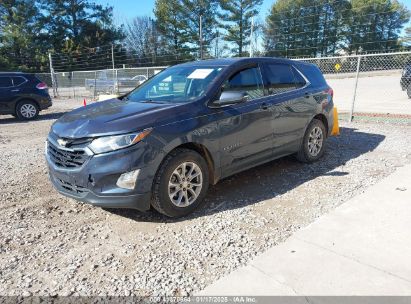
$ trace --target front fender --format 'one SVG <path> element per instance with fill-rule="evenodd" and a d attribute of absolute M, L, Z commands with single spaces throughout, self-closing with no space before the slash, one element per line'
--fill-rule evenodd
<path fill-rule="evenodd" d="M 198 121 L 196 122 L 184 121 L 186 122 L 176 124 L 157 127 L 152 137 L 153 139 L 155 138 L 156 143 L 152 142 L 151 144 L 155 144 L 161 151 L 160 155 L 156 158 L 155 162 L 158 164 L 157 170 L 164 158 L 173 150 L 181 146 L 189 144 L 193 144 L 204 149 L 206 153 L 210 156 L 213 169 L 216 178 L 220 177 L 220 162 L 219 145 L 220 145 L 218 124 L 215 122 L 211 122 L 202 126 Z M 207 116 L 195 120 L 207 119 Z"/>

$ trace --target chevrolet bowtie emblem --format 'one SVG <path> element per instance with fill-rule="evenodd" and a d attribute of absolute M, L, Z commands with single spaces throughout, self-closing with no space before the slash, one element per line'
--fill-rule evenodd
<path fill-rule="evenodd" d="M 58 139 L 57 141 L 60 146 L 65 147 L 66 147 L 66 146 L 68 143 L 69 142 L 63 139 Z"/>

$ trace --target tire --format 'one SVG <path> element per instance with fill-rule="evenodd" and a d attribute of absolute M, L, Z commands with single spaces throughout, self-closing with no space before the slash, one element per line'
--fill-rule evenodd
<path fill-rule="evenodd" d="M 299 161 L 306 163 L 311 163 L 316 161 L 320 159 L 323 155 L 325 150 L 326 138 L 326 129 L 322 121 L 317 119 L 313 119 L 307 128 L 301 146 L 300 150 L 297 152 L 296 157 Z"/>
<path fill-rule="evenodd" d="M 207 163 L 201 155 L 192 150 L 179 148 L 171 152 L 163 161 L 156 175 L 153 186 L 152 195 L 152 207 L 164 215 L 173 218 L 183 217 L 191 213 L 202 205 L 209 186 L 209 176 Z M 190 180 L 186 180 L 189 172 L 192 172 L 191 176 L 200 173 Z M 181 174 L 185 163 L 186 167 L 185 174 Z"/>
<path fill-rule="evenodd" d="M 38 117 L 39 111 L 38 105 L 34 102 L 29 100 L 22 100 L 17 104 L 16 109 L 16 115 L 18 119 L 23 120 L 32 120 Z"/>
<path fill-rule="evenodd" d="M 411 99 L 411 85 L 408 85 L 407 90 L 407 94 L 409 99 Z"/>

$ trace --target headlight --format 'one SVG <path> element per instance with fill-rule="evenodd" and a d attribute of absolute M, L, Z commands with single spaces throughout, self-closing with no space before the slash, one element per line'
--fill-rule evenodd
<path fill-rule="evenodd" d="M 92 141 L 89 147 L 94 153 L 98 154 L 113 151 L 131 146 L 139 142 L 146 137 L 150 133 L 152 129 L 147 129 L 141 132 L 123 135 L 110 136 L 98 138 Z"/>

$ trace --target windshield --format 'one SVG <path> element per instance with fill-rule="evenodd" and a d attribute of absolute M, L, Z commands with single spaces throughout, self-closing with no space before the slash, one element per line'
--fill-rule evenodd
<path fill-rule="evenodd" d="M 223 69 L 223 67 L 215 66 L 206 67 L 202 66 L 200 67 L 196 66 L 178 67 L 169 68 L 150 79 L 138 88 L 130 93 L 125 98 L 131 101 L 140 102 L 170 102 L 174 103 L 189 102 L 198 98 L 204 95 L 208 86 Z"/>

